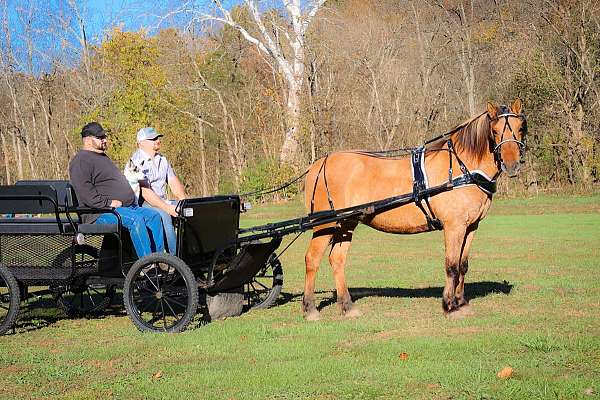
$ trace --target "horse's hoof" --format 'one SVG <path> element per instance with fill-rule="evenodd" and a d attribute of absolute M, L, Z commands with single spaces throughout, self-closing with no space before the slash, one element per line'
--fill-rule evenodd
<path fill-rule="evenodd" d="M 457 320 L 465 318 L 474 314 L 474 311 L 469 307 L 471 306 L 464 306 L 462 307 L 445 313 L 446 318 L 450 320 Z"/>
<path fill-rule="evenodd" d="M 361 313 L 360 309 L 355 306 L 353 306 L 353 307 L 344 313 L 343 316 L 346 318 L 356 318 L 362 316 L 362 311 Z"/>
<path fill-rule="evenodd" d="M 320 315 L 319 311 L 315 310 L 312 311 L 304 313 L 304 317 L 306 321 L 316 321 L 320 320 Z"/>

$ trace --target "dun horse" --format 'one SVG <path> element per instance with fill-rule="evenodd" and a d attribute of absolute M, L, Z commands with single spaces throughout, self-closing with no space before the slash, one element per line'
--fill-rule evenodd
<path fill-rule="evenodd" d="M 469 250 L 479 223 L 485 216 L 491 204 L 496 179 L 503 170 L 512 178 L 518 174 L 524 151 L 524 142 L 527 128 L 521 102 L 518 98 L 508 107 L 487 103 L 487 111 L 458 126 L 447 135 L 427 145 L 424 149 L 420 163 L 423 176 L 420 181 L 427 187 L 446 184 L 451 177 L 462 184 L 403 206 L 377 213 L 365 214 L 360 217 L 314 228 L 313 235 L 305 256 L 306 272 L 302 309 L 306 319 L 313 320 L 320 318 L 314 298 L 315 280 L 322 257 L 330 244 L 329 258 L 336 286 L 338 308 L 344 316 L 357 316 L 361 313 L 353 303 L 346 283 L 345 268 L 347 254 L 351 244 L 353 231 L 359 222 L 383 232 L 406 234 L 425 232 L 435 229 L 443 229 L 445 244 L 445 270 L 446 278 L 442 304 L 446 316 L 455 316 L 468 313 L 464 289 L 465 275 L 468 270 Z M 310 168 L 306 178 L 306 206 L 309 212 L 340 209 L 413 192 L 415 180 L 415 164 L 410 157 L 398 158 L 382 157 L 376 153 L 348 152 L 334 153 L 315 162 Z M 461 177 L 478 175 L 478 179 L 460 181 Z"/>

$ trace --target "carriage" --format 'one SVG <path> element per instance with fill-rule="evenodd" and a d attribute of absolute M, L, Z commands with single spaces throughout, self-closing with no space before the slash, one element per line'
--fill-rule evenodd
<path fill-rule="evenodd" d="M 0 186 L 0 235 L 0 335 L 13 328 L 22 301 L 48 293 L 69 316 L 82 316 L 100 312 L 110 304 L 118 288 L 123 288 L 123 302 L 128 315 L 139 330 L 157 332 L 178 332 L 184 330 L 197 314 L 199 306 L 204 308 L 205 318 L 239 314 L 244 306 L 249 309 L 266 308 L 274 303 L 282 288 L 283 269 L 275 253 L 282 236 L 274 235 L 262 240 L 251 236 L 244 239 L 238 237 L 240 214 L 244 206 L 237 195 L 185 199 L 177 204 L 178 216 L 173 219 L 178 234 L 176 256 L 163 253 L 156 253 L 137 259 L 127 231 L 123 228 L 117 214 L 118 224 L 84 224 L 79 217 L 83 213 L 115 213 L 114 209 L 93 209 L 81 207 L 69 182 L 57 181 L 21 181 L 9 186 Z"/>
<path fill-rule="evenodd" d="M 131 243 L 120 223 L 113 225 L 81 224 L 78 214 L 115 212 L 111 209 L 87 209 L 78 206 L 74 192 L 67 181 L 23 182 L 17 185 L 0 187 L 0 213 L 51 215 L 46 217 L 0 219 L 0 334 L 9 329 L 16 319 L 20 301 L 28 297 L 28 287 L 47 285 L 65 310 L 94 311 L 108 304 L 116 286 L 122 285 L 124 305 L 133 323 L 142 331 L 175 332 L 183 330 L 195 316 L 199 303 L 208 304 L 215 296 L 250 296 L 248 307 L 266 307 L 273 303 L 281 290 L 283 272 L 276 251 L 285 235 L 315 229 L 305 257 L 306 275 L 302 307 L 306 319 L 319 319 L 314 299 L 314 283 L 319 264 L 327 246 L 332 246 L 329 258 L 334 270 L 339 309 L 347 316 L 356 315 L 345 280 L 344 267 L 354 228 L 363 223 L 385 232 L 414 233 L 443 229 L 446 243 L 446 282 L 441 305 L 447 316 L 469 311 L 463 287 L 468 268 L 468 252 L 475 231 L 489 208 L 499 174 L 504 171 L 511 177 L 516 176 L 523 161 L 527 123 L 519 98 L 508 107 L 488 103 L 487 110 L 417 148 L 404 149 L 408 154 L 354 151 L 334 153 L 315 162 L 305 173 L 307 216 L 243 229 L 239 228 L 240 196 L 234 195 L 184 200 L 178 204 L 176 257 L 158 252 L 138 259 L 132 253 Z M 103 294 L 95 301 L 92 292 Z"/>

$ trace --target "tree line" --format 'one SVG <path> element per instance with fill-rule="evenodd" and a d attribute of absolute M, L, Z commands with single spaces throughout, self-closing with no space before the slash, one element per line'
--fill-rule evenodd
<path fill-rule="evenodd" d="M 75 1 L 66 2 L 59 13 L 47 14 L 34 2 L 15 11 L 22 18 L 17 30 L 5 7 L 2 21 L 0 71 L 0 184 L 9 184 L 21 179 L 67 179 L 68 162 L 80 146 L 79 131 L 86 122 L 97 120 L 110 132 L 110 156 L 122 167 L 135 148 L 135 134 L 142 126 L 153 126 L 164 135 L 163 148 L 191 193 L 199 195 L 256 190 L 279 185 L 303 171 L 314 160 L 334 151 L 345 149 L 387 150 L 414 146 L 485 110 L 485 101 L 507 102 L 518 96 L 523 100 L 529 124 L 526 165 L 517 186 L 529 190 L 589 187 L 600 180 L 600 6 L 595 0 L 377 0 L 333 0 L 314 2 L 306 9 L 252 9 L 253 0 L 229 10 L 218 9 L 212 14 L 190 14 L 187 22 L 164 27 L 151 34 L 146 30 L 132 32 L 113 27 L 98 44 L 87 41 L 87 23 Z M 248 37 L 271 42 L 275 50 L 263 49 Z M 230 23 L 214 24 L 220 13 L 224 12 Z M 294 67 L 287 71 L 278 56 Z"/>

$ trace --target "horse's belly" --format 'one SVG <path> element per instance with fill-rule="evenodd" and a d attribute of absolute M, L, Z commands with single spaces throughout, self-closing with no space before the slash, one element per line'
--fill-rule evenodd
<path fill-rule="evenodd" d="M 398 208 L 382 213 L 364 221 L 365 224 L 375 229 L 383 232 L 401 234 L 410 234 L 430 231 L 426 218 L 422 211 L 413 204 L 408 204 Z"/>

